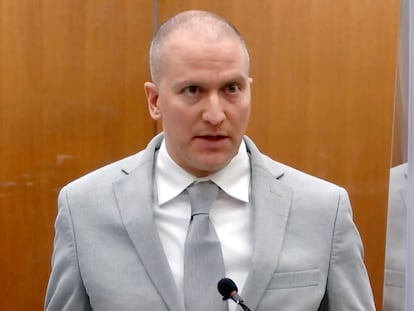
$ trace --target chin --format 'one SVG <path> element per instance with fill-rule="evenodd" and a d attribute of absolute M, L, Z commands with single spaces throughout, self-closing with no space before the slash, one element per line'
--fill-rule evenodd
<path fill-rule="evenodd" d="M 199 162 L 198 168 L 199 166 L 199 172 L 201 174 L 203 175 L 198 175 L 198 177 L 205 176 L 215 173 L 225 167 L 230 161 L 229 159 L 228 161 L 214 162 Z"/>

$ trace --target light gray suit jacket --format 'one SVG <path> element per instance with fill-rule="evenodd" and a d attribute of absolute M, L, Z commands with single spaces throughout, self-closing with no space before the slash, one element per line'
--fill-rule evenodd
<path fill-rule="evenodd" d="M 406 236 L 407 234 L 407 209 L 408 177 L 408 162 L 394 167 L 390 171 L 389 192 L 388 211 L 386 249 L 384 279 L 383 306 L 383 311 L 403 311 L 405 308 L 405 297 L 406 293 L 405 284 L 405 275 L 407 252 Z"/>
<path fill-rule="evenodd" d="M 99 310 L 185 311 L 183 303 L 180 298 L 154 222 L 152 206 L 153 197 L 152 184 L 155 152 L 159 148 L 162 138 L 162 134 L 154 138 L 146 149 L 134 155 L 93 172 L 65 186 L 60 193 L 51 274 L 47 291 L 45 309 L 51 311 L 75 310 Z M 244 137 L 251 160 L 252 177 L 253 253 L 250 271 L 241 295 L 251 310 L 264 311 L 276 310 L 285 311 L 341 310 L 360 311 L 375 310 L 371 289 L 362 256 L 362 246 L 359 234 L 352 220 L 352 212 L 346 191 L 338 186 L 308 175 L 274 161 L 260 153 L 252 141 Z"/>

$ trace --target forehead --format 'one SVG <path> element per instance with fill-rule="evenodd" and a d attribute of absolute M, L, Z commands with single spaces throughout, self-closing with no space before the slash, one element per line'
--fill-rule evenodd
<path fill-rule="evenodd" d="M 248 67 L 249 58 L 247 52 L 240 39 L 240 38 L 233 34 L 225 34 L 218 35 L 215 33 L 199 33 L 198 31 L 190 30 L 181 30 L 170 34 L 168 38 L 164 42 L 161 52 L 161 58 L 165 61 L 177 61 L 184 59 L 190 61 L 194 59 L 195 61 L 199 60 L 205 62 L 226 61 L 243 61 Z"/>
<path fill-rule="evenodd" d="M 212 78 L 225 79 L 231 76 L 243 77 L 247 78 L 249 69 L 248 58 L 239 39 L 232 37 L 225 37 L 218 39 L 207 38 L 194 36 L 176 35 L 165 42 L 162 60 L 163 72 L 169 79 L 178 80 L 182 78 L 198 77 L 209 80 L 215 80 Z"/>

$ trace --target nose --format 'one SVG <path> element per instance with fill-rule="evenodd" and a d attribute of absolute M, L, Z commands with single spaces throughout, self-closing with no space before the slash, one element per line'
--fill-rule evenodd
<path fill-rule="evenodd" d="M 202 115 L 203 121 L 210 123 L 213 125 L 217 125 L 221 124 L 224 120 L 225 119 L 225 115 L 219 96 L 216 94 L 211 94 L 206 100 L 206 104 Z"/>

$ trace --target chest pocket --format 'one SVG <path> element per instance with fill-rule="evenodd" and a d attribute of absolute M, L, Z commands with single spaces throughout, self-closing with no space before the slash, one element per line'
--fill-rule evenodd
<path fill-rule="evenodd" d="M 290 272 L 275 273 L 268 286 L 268 290 L 276 289 L 293 288 L 306 287 L 313 286 L 317 286 L 319 282 L 320 271 L 316 269 L 312 269 L 314 270 L 309 270 Z"/>

